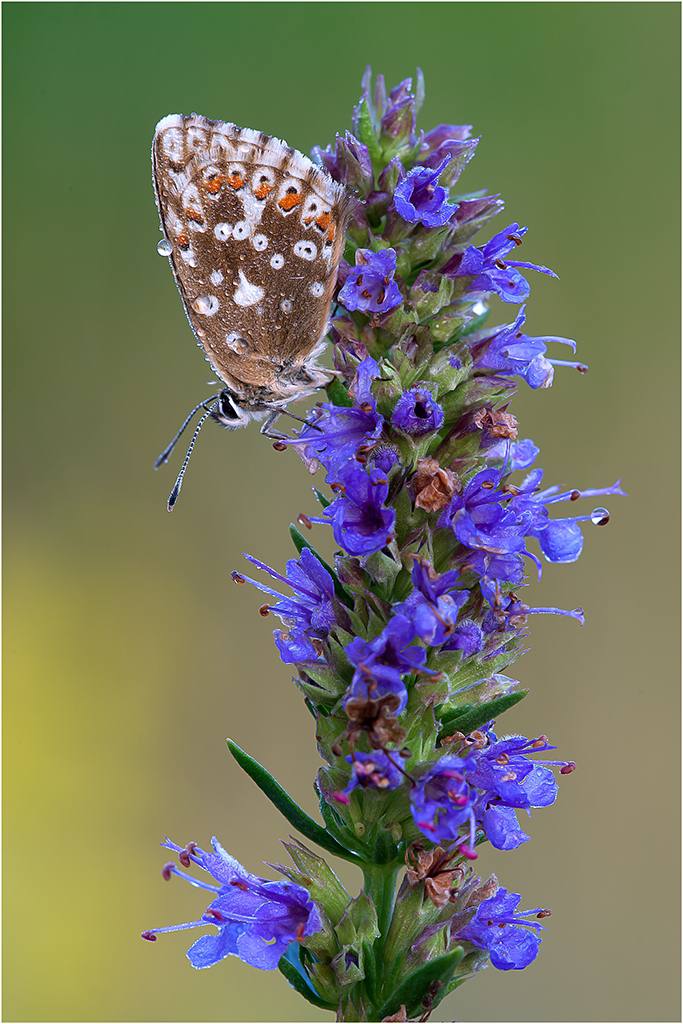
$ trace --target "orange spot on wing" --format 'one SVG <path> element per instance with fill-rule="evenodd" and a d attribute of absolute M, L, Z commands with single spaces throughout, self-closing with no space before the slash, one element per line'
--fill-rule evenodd
<path fill-rule="evenodd" d="M 328 231 L 326 237 L 330 242 L 334 241 L 336 234 L 336 228 L 334 223 L 331 223 Z"/>
<path fill-rule="evenodd" d="M 189 247 L 189 240 L 187 235 L 183 233 L 178 235 L 178 245 L 181 250 L 187 250 Z"/>
<path fill-rule="evenodd" d="M 316 219 L 316 223 L 320 229 L 324 231 L 329 227 L 332 222 L 332 218 L 330 213 L 321 213 Z"/>
<path fill-rule="evenodd" d="M 203 215 L 199 212 L 192 209 L 188 209 L 187 214 L 187 219 L 193 221 L 201 225 L 204 221 Z"/>
<path fill-rule="evenodd" d="M 282 197 L 279 201 L 278 205 L 285 211 L 289 211 L 302 202 L 304 198 L 298 193 L 290 193 Z"/>
<path fill-rule="evenodd" d="M 244 183 L 244 179 L 238 173 L 234 173 L 226 178 L 228 182 L 236 191 L 243 187 Z"/>
<path fill-rule="evenodd" d="M 265 182 L 253 190 L 255 195 L 257 199 L 261 200 L 266 198 L 273 189 L 275 187 Z"/>
<path fill-rule="evenodd" d="M 208 192 L 214 195 L 218 193 L 224 182 L 225 178 L 221 174 L 212 176 L 205 181 L 205 187 Z"/>

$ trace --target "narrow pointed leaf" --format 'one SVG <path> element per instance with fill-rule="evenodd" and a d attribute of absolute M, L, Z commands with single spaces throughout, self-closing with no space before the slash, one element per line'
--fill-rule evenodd
<path fill-rule="evenodd" d="M 330 852 L 354 863 L 363 863 L 360 859 L 334 839 L 328 832 L 305 813 L 294 801 L 267 770 L 231 740 L 227 739 L 228 748 L 239 765 L 251 778 L 291 825 L 309 839 Z"/>
<path fill-rule="evenodd" d="M 413 971 L 395 991 L 379 1010 L 377 1015 L 379 1019 L 395 1014 L 400 1009 L 401 1005 L 405 1005 L 408 1016 L 413 1016 L 418 1010 L 422 1009 L 422 998 L 428 994 L 430 984 L 434 981 L 440 981 L 444 987 L 449 983 L 456 968 L 464 956 L 464 947 L 458 946 L 454 950 L 427 963 Z"/>
<path fill-rule="evenodd" d="M 530 692 L 526 689 L 505 695 L 481 705 L 468 709 L 463 715 L 460 708 L 457 714 L 450 716 L 442 721 L 441 733 L 439 738 L 457 731 L 466 735 L 474 730 L 479 728 L 519 702 Z"/>

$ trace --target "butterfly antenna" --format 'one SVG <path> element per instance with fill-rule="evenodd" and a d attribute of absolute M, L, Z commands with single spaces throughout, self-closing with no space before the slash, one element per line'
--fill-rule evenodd
<path fill-rule="evenodd" d="M 204 423 L 210 416 L 212 410 L 208 410 L 200 419 L 194 432 L 183 463 L 173 488 L 169 496 L 167 506 L 167 510 L 171 513 L 178 498 L 182 485 L 183 478 L 193 450 L 198 435 Z"/>
<path fill-rule="evenodd" d="M 213 396 L 204 400 L 197 405 L 188 416 L 171 442 L 158 457 L 155 461 L 153 469 L 158 470 L 160 466 L 168 462 L 168 460 L 176 444 L 187 427 L 193 417 L 200 408 L 206 408 L 206 403 L 218 399 L 218 395 Z"/>

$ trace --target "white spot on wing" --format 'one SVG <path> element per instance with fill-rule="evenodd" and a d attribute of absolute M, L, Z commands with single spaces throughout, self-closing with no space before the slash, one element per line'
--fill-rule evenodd
<path fill-rule="evenodd" d="M 217 223 L 214 229 L 214 235 L 218 241 L 227 241 L 230 237 L 233 229 L 231 225 L 225 222 Z"/>
<path fill-rule="evenodd" d="M 220 285 L 223 280 L 223 276 L 222 272 L 218 270 L 214 270 L 210 276 L 211 282 L 216 286 Z"/>
<path fill-rule="evenodd" d="M 233 296 L 235 303 L 240 306 L 247 307 L 255 304 L 263 299 L 265 292 L 263 288 L 248 281 L 242 270 L 239 270 L 239 284 Z"/>
<path fill-rule="evenodd" d="M 274 269 L 281 269 L 285 262 L 284 258 L 282 254 L 276 253 L 271 257 L 270 262 L 270 266 Z"/>
<path fill-rule="evenodd" d="M 257 251 L 263 251 L 268 245 L 268 239 L 266 235 L 262 234 L 256 234 L 253 239 L 253 243 L 254 247 Z"/>
<path fill-rule="evenodd" d="M 233 231 L 233 237 L 237 240 L 242 240 L 248 236 L 248 231 L 247 225 L 245 221 L 238 221 L 235 225 Z"/>
<path fill-rule="evenodd" d="M 314 260 L 317 254 L 317 248 L 314 243 L 306 240 L 303 240 L 296 243 L 293 250 L 295 255 L 305 260 L 311 261 Z"/>
<path fill-rule="evenodd" d="M 315 297 L 321 297 L 324 293 L 324 285 L 320 282 L 316 282 L 311 285 L 310 290 L 311 294 Z"/>
<path fill-rule="evenodd" d="M 285 313 L 289 313 L 292 311 L 293 305 L 291 301 L 286 299 L 281 302 L 281 308 Z"/>

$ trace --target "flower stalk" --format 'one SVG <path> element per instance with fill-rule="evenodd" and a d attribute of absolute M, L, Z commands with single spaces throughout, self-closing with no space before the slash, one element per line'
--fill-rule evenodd
<path fill-rule="evenodd" d="M 210 967 L 231 954 L 260 969 L 278 968 L 303 997 L 343 1021 L 426 1020 L 444 997 L 489 964 L 500 970 L 524 969 L 537 957 L 548 909 L 518 910 L 521 897 L 475 871 L 482 843 L 506 852 L 530 841 L 517 816 L 556 802 L 559 777 L 573 773 L 575 762 L 557 757 L 547 736 L 503 735 L 497 722 L 529 692 L 507 673 L 526 649 L 530 615 L 554 613 L 584 623 L 582 608 L 531 607 L 520 598 L 528 570 L 541 577 L 543 562 L 572 563 L 582 553 L 584 524 L 605 525 L 610 513 L 601 506 L 586 512 L 580 502 L 624 493 L 619 484 L 582 490 L 546 484 L 536 462 L 540 449 L 520 432 L 509 403 L 519 387 L 550 388 L 556 368 L 587 371 L 583 363 L 554 358 L 555 345 L 576 350 L 572 339 L 525 334 L 528 270 L 556 277 L 547 267 L 518 258 L 528 230 L 514 221 L 480 246 L 471 240 L 504 207 L 499 195 L 454 190 L 478 143 L 469 126 L 442 124 L 425 133 L 415 126 L 425 89 L 421 74 L 387 91 L 382 75 L 373 83 L 367 71 L 352 130 L 313 154 L 321 166 L 356 197 L 330 329 L 336 375 L 302 427 L 274 445 L 285 453 L 290 447 L 316 479 L 317 510 L 308 509 L 289 530 L 297 552 L 283 573 L 246 554 L 257 575 L 232 574 L 269 596 L 260 613 L 280 619 L 274 641 L 315 722 L 322 767 L 315 782 L 322 824 L 309 817 L 268 771 L 230 740 L 228 749 L 262 792 L 309 842 L 362 868 L 363 887 L 355 898 L 343 887 L 324 858 L 298 842 L 284 843 L 294 866 L 272 865 L 287 881 L 269 881 L 246 871 L 214 839 L 213 852 L 167 842 L 180 861 L 163 869 L 211 892 L 212 900 L 200 919 L 178 928 L 210 927 L 187 952 L 193 967 Z M 315 531 L 331 530 L 338 549 L 331 564 L 315 550 Z M 489 313 L 500 303 L 509 322 L 490 326 Z M 578 503 L 580 514 L 554 513 L 554 506 Z M 198 879 L 185 869 L 195 866 L 213 880 Z M 144 932 L 148 940 L 173 927 Z"/>

